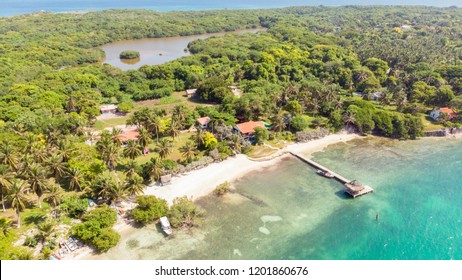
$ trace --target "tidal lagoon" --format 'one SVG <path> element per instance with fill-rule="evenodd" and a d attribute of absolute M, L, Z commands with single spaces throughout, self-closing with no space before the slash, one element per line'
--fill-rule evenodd
<path fill-rule="evenodd" d="M 206 218 L 201 226 L 188 231 L 177 231 L 173 238 L 165 239 L 157 226 L 152 225 L 139 229 L 131 229 L 125 232 L 118 246 L 106 254 L 89 257 L 100 259 L 309 259 L 332 260 L 441 260 L 462 259 L 462 215 L 460 203 L 462 199 L 462 184 L 459 179 L 462 171 L 462 140 L 426 138 L 414 141 L 402 141 L 379 138 L 367 138 L 334 145 L 312 155 L 314 159 L 347 177 L 355 178 L 375 188 L 375 192 L 353 200 L 345 195 L 341 184 L 317 175 L 314 169 L 294 158 L 289 158 L 265 170 L 249 173 L 233 183 L 235 191 L 220 198 L 211 195 L 197 200 L 207 212 Z"/>
<path fill-rule="evenodd" d="M 188 44 L 195 40 L 208 38 L 214 36 L 224 36 L 227 34 L 237 34 L 254 33 L 266 30 L 265 28 L 257 28 L 253 29 L 247 29 L 230 32 L 209 33 L 205 34 L 186 36 L 169 37 L 163 38 L 150 38 L 135 40 L 129 40 L 114 42 L 99 47 L 105 52 L 106 56 L 103 63 L 107 63 L 120 68 L 123 70 L 137 69 L 143 65 L 157 65 L 165 63 L 190 54 L 187 48 Z M 119 56 L 121 52 L 127 50 L 139 51 L 140 55 L 140 58 L 134 59 L 120 59 Z"/>

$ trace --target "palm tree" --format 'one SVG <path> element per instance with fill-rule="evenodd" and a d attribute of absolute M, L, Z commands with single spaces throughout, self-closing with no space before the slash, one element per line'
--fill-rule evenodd
<path fill-rule="evenodd" d="M 194 138 L 195 142 L 199 145 L 197 146 L 202 146 L 204 145 L 205 137 L 205 132 L 200 128 L 198 128 L 194 136 Z"/>
<path fill-rule="evenodd" d="M 49 148 L 52 149 L 56 148 L 58 145 L 58 132 L 54 131 L 56 130 L 48 129 L 46 133 L 46 141 Z"/>
<path fill-rule="evenodd" d="M 31 188 L 36 194 L 37 196 L 37 204 L 40 209 L 42 208 L 41 205 L 41 198 L 43 194 L 47 189 L 47 182 L 46 177 L 45 170 L 42 166 L 38 164 L 34 164 L 31 168 L 27 174 L 28 181 Z"/>
<path fill-rule="evenodd" d="M 175 138 L 180 135 L 179 123 L 172 119 L 170 125 L 167 130 L 168 134 L 173 138 L 173 141 L 175 141 Z"/>
<path fill-rule="evenodd" d="M 130 196 L 139 195 L 143 194 L 146 186 L 143 183 L 143 178 L 137 174 L 136 173 L 129 177 L 128 176 L 126 187 L 125 186 L 126 191 Z"/>
<path fill-rule="evenodd" d="M 329 84 L 331 85 L 324 84 L 322 89 L 324 93 L 324 100 L 328 102 L 332 101 L 336 99 L 336 92 L 339 92 L 340 90 L 339 86 L 336 84 Z"/>
<path fill-rule="evenodd" d="M 48 240 L 50 236 L 54 233 L 56 224 L 55 223 L 53 220 L 47 220 L 49 221 L 45 221 L 37 225 L 37 227 L 39 231 L 39 235 L 43 244 Z"/>
<path fill-rule="evenodd" d="M 148 170 L 147 171 L 151 179 L 152 179 L 155 181 L 159 180 L 160 176 L 162 175 L 162 171 L 163 165 L 161 158 L 157 157 L 154 157 L 150 159 L 150 161 L 147 166 Z"/>
<path fill-rule="evenodd" d="M 117 147 L 121 147 L 122 143 L 122 136 L 123 132 L 122 129 L 118 128 L 113 128 L 111 134 L 113 142 Z"/>
<path fill-rule="evenodd" d="M 282 112 L 279 112 L 271 118 L 272 126 L 271 125 L 271 130 L 272 130 L 279 133 L 280 132 L 286 127 L 286 124 L 284 122 Z"/>
<path fill-rule="evenodd" d="M 63 162 L 63 160 L 62 156 L 56 153 L 53 153 L 47 160 L 48 167 L 50 168 L 54 177 L 58 180 L 64 176 L 66 172 L 66 163 Z"/>
<path fill-rule="evenodd" d="M 172 143 L 169 139 L 165 138 L 162 138 L 158 143 L 156 150 L 161 158 L 161 159 L 165 159 L 172 151 Z"/>
<path fill-rule="evenodd" d="M 134 160 L 130 160 L 125 164 L 124 169 L 125 167 L 125 173 L 127 177 L 130 177 L 136 174 L 138 174 L 139 167 L 138 163 Z"/>
<path fill-rule="evenodd" d="M 28 249 L 21 249 L 16 252 L 12 254 L 12 259 L 15 260 L 34 260 L 37 258 L 34 256 L 34 252 Z"/>
<path fill-rule="evenodd" d="M 59 140 L 58 143 L 58 147 L 57 154 L 62 157 L 64 162 L 67 162 L 71 156 L 74 150 L 68 142 L 64 140 Z"/>
<path fill-rule="evenodd" d="M 45 200 L 52 206 L 53 210 L 53 215 L 55 219 L 57 216 L 57 207 L 61 202 L 64 194 L 64 190 L 61 188 L 59 184 L 50 184 L 48 191 L 45 196 Z"/>
<path fill-rule="evenodd" d="M 14 148 L 13 144 L 12 144 L 8 141 L 2 141 L 0 145 L 0 163 L 9 166 L 13 171 L 17 171 L 18 169 L 18 156 Z"/>
<path fill-rule="evenodd" d="M 27 179 L 27 176 L 33 166 L 37 164 L 33 155 L 29 154 L 26 154 L 22 157 L 21 162 L 17 171 L 18 176 L 24 179 Z"/>
<path fill-rule="evenodd" d="M 11 226 L 12 221 L 9 219 L 4 217 L 0 217 L 0 231 L 3 235 L 5 238 L 8 234 Z"/>
<path fill-rule="evenodd" d="M 159 143 L 159 136 L 163 128 L 164 124 L 163 120 L 158 116 L 155 116 L 155 117 L 149 120 L 148 129 L 153 131 L 153 132 L 156 136 L 156 142 Z"/>
<path fill-rule="evenodd" d="M 124 156 L 129 158 L 133 160 L 134 159 L 141 155 L 142 153 L 140 145 L 133 140 L 129 140 L 126 145 L 123 151 Z"/>
<path fill-rule="evenodd" d="M 107 164 L 110 171 L 114 171 L 116 165 L 119 159 L 119 151 L 117 146 L 113 144 L 108 146 L 104 153 L 104 158 L 103 158 Z"/>
<path fill-rule="evenodd" d="M 25 144 L 23 149 L 22 150 L 23 153 L 28 154 L 32 154 L 32 146 L 37 142 L 37 138 L 35 134 L 30 132 L 27 132 L 24 136 L 24 138 Z"/>
<path fill-rule="evenodd" d="M 354 124 L 356 123 L 356 119 L 354 113 L 352 111 L 348 110 L 347 110 L 344 115 L 343 118 L 344 121 L 347 125 L 348 128 L 350 124 Z"/>
<path fill-rule="evenodd" d="M 100 139 L 96 144 L 96 148 L 98 152 L 102 155 L 107 147 L 114 143 L 113 142 L 112 136 L 109 131 L 105 130 L 103 130 L 100 135 Z"/>
<path fill-rule="evenodd" d="M 138 138 L 138 142 L 139 144 L 142 148 L 144 150 L 151 140 L 151 138 L 148 131 L 144 128 L 140 128 L 138 131 L 139 133 Z"/>
<path fill-rule="evenodd" d="M 98 191 L 98 195 L 102 197 L 111 201 L 117 201 L 124 198 L 126 195 L 125 189 L 124 182 L 122 182 L 111 173 L 106 171 L 101 174 L 95 179 L 94 184 L 95 187 Z"/>
<path fill-rule="evenodd" d="M 188 141 L 186 144 L 179 149 L 182 154 L 183 158 L 184 156 L 188 162 L 191 162 L 193 158 L 197 155 L 197 146 L 194 142 Z"/>
<path fill-rule="evenodd" d="M 37 142 L 35 144 L 34 142 L 30 148 L 30 154 L 34 156 L 36 162 L 39 163 L 44 163 L 47 158 L 48 153 L 47 155 L 46 147 L 43 145 Z"/>
<path fill-rule="evenodd" d="M 321 105 L 318 99 L 316 98 L 314 98 L 310 100 L 310 101 L 309 108 L 310 106 L 312 113 L 313 111 L 313 116 L 317 114 L 321 106 Z"/>
<path fill-rule="evenodd" d="M 243 138 L 241 135 L 237 134 L 233 134 L 229 142 L 230 148 L 234 151 L 238 153 L 242 152 L 241 151 L 242 146 Z"/>
<path fill-rule="evenodd" d="M 112 136 L 107 132 L 101 134 L 101 139 L 96 143 L 96 147 L 98 151 L 100 154 L 102 160 L 107 164 L 110 171 L 114 171 L 115 165 L 119 158 L 119 149 L 116 144 L 114 144 L 112 140 Z"/>
<path fill-rule="evenodd" d="M 85 185 L 85 178 L 84 174 L 82 170 L 76 167 L 70 167 L 68 171 L 66 177 L 68 181 L 69 186 L 69 190 L 74 191 L 82 191 Z"/>
<path fill-rule="evenodd" d="M 187 109 L 186 105 L 182 104 L 181 104 L 174 106 L 172 113 L 172 119 L 178 122 L 178 123 L 182 123 L 185 121 L 186 117 L 186 113 Z"/>
<path fill-rule="evenodd" d="M 28 200 L 26 194 L 26 193 L 29 189 L 29 187 L 26 181 L 20 179 L 16 179 L 12 181 L 12 184 L 8 198 L 11 204 L 11 207 L 16 211 L 17 217 L 17 227 L 20 228 L 21 224 L 20 214 L 26 207 L 27 202 L 28 204 Z"/>
<path fill-rule="evenodd" d="M 300 88 L 295 82 L 291 81 L 286 87 L 283 92 L 283 94 L 281 98 L 281 104 L 284 105 L 285 105 L 290 98 L 288 97 L 298 95 Z"/>
<path fill-rule="evenodd" d="M 4 212 L 6 211 L 5 206 L 4 199 L 5 195 L 7 195 L 9 191 L 10 190 L 12 177 L 10 171 L 9 171 L 7 166 L 1 165 L 0 166 L 0 188 L 1 196 L 3 211 Z"/>
<path fill-rule="evenodd" d="M 109 195 L 109 200 L 114 202 L 117 203 L 126 198 L 127 198 L 127 191 L 126 186 L 124 182 L 117 181 L 116 184 L 114 184 L 110 191 Z"/>

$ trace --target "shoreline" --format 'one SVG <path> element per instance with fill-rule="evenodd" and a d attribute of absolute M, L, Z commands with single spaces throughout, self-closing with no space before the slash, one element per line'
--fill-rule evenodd
<path fill-rule="evenodd" d="M 181 175 L 173 176 L 170 184 L 166 186 L 160 186 L 153 184 L 146 187 L 143 195 L 154 195 L 157 197 L 165 199 L 171 205 L 173 200 L 177 197 L 187 196 L 193 200 L 212 194 L 216 186 L 226 181 L 232 183 L 243 177 L 250 172 L 262 170 L 275 165 L 285 159 L 292 157 L 288 152 L 301 153 L 308 156 L 316 152 L 320 152 L 330 145 L 346 142 L 364 137 L 357 134 L 349 134 L 345 132 L 328 135 L 325 137 L 304 143 L 291 143 L 271 156 L 267 159 L 249 159 L 246 155 L 240 154 L 220 162 L 213 163 L 203 168 Z M 62 260 L 83 260 L 90 259 L 95 253 L 90 247 L 85 246 L 65 256 Z M 117 224 L 112 228 L 123 236 L 136 229 L 132 224 L 124 219 L 119 219 Z"/>
<path fill-rule="evenodd" d="M 321 151 L 330 145 L 349 141 L 363 137 L 356 134 L 338 133 L 336 134 L 331 134 L 325 137 L 304 143 L 293 143 L 273 154 L 267 160 L 261 159 L 250 159 L 245 155 L 239 154 L 232 158 L 229 158 L 221 162 L 211 164 L 203 168 L 181 175 L 172 177 L 171 183 L 165 186 L 160 186 L 153 184 L 149 185 L 144 191 L 144 195 L 154 195 L 157 197 L 165 199 L 170 205 L 176 197 L 186 196 L 194 200 L 207 195 L 211 194 L 218 185 L 227 181 L 231 183 L 246 175 L 249 172 L 261 170 L 274 165 L 286 158 L 291 157 L 287 152 L 302 153 L 306 155 L 310 155 L 315 152 Z"/>

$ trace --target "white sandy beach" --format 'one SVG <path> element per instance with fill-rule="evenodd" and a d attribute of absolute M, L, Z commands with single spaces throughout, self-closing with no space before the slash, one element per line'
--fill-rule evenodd
<path fill-rule="evenodd" d="M 361 136 L 354 134 L 338 133 L 340 134 L 332 134 L 321 139 L 311 141 L 306 143 L 292 144 L 276 153 L 282 156 L 265 161 L 258 160 L 258 161 L 251 160 L 246 156 L 241 154 L 218 163 L 213 163 L 206 167 L 181 176 L 173 177 L 171 183 L 166 186 L 162 186 L 150 185 L 145 191 L 145 195 L 154 195 L 166 199 L 170 204 L 175 197 L 185 196 L 194 199 L 210 194 L 214 190 L 216 186 L 226 181 L 230 182 L 240 178 L 249 172 L 266 168 L 273 165 L 288 155 L 283 155 L 286 152 L 291 152 L 309 154 L 320 151 L 329 145 L 341 142 L 352 140 Z"/>
<path fill-rule="evenodd" d="M 246 156 L 241 154 L 218 163 L 214 163 L 204 168 L 198 170 L 192 171 L 187 174 L 173 177 L 171 183 L 166 186 L 162 186 L 152 185 L 146 188 L 145 195 L 154 195 L 167 200 L 171 204 L 176 197 L 186 196 L 193 199 L 197 199 L 212 193 L 216 186 L 226 181 L 231 182 L 240 178 L 252 171 L 264 169 L 274 165 L 285 157 L 291 157 L 285 152 L 301 153 L 305 155 L 320 151 L 326 147 L 333 144 L 348 141 L 362 137 L 356 134 L 338 133 L 305 143 L 299 143 L 291 144 L 270 157 L 272 159 L 264 160 L 265 159 L 251 160 Z M 94 253 L 92 249 L 86 246 L 65 256 L 63 260 L 90 259 Z M 128 222 L 123 219 L 119 219 L 114 229 L 123 235 L 125 231 L 129 231 L 133 228 Z"/>

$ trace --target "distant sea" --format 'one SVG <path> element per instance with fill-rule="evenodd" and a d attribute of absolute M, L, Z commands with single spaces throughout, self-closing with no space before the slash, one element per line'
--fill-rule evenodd
<path fill-rule="evenodd" d="M 298 160 L 290 158 L 268 169 L 249 173 L 233 184 L 237 191 L 218 199 L 214 194 L 197 201 L 206 210 L 207 214 L 203 225 L 190 231 L 176 231 L 173 238 L 165 238 L 158 227 L 151 225 L 125 233 L 117 247 L 104 254 L 90 257 L 100 259 L 262 259 L 377 260 L 462 260 L 462 184 L 460 180 L 462 172 L 462 140 L 426 138 L 414 141 L 402 141 L 379 138 L 355 140 L 330 146 L 323 151 L 311 155 L 315 160 L 350 179 L 356 179 L 374 188 L 374 192 L 355 199 L 346 196 L 340 183 L 317 175 L 315 170 Z"/>
<path fill-rule="evenodd" d="M 461 8 L 462 4 L 461 0 L 409 0 L 405 1 L 399 0 L 288 0 L 284 1 L 276 0 L 262 0 L 252 1 L 240 0 L 228 1 L 206 0 L 197 0 L 193 1 L 185 0 L 133 0 L 129 1 L 113 0 L 100 0 L 96 1 L 92 0 L 0 0 L 0 16 L 11 16 L 21 14 L 25 14 L 39 11 L 62 12 L 96 10 L 128 8 L 144 9 L 162 11 L 170 11 L 177 10 L 181 11 L 198 10 L 225 9 L 244 9 L 267 8 L 277 8 L 291 6 L 320 6 L 318 5 L 331 6 L 360 5 L 420 5 L 442 7 L 457 6 Z"/>

